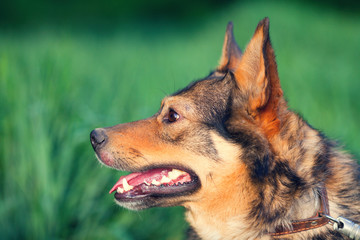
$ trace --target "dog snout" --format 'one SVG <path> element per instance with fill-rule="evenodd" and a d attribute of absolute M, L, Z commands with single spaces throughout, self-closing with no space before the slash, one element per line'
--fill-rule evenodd
<path fill-rule="evenodd" d="M 95 150 L 96 150 L 102 147 L 106 144 L 108 137 L 105 132 L 104 129 L 99 128 L 94 130 L 90 133 L 90 140 L 92 145 L 94 149 Z"/>

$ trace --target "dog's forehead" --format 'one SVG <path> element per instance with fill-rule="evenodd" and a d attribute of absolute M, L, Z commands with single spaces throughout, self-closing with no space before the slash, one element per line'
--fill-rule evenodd
<path fill-rule="evenodd" d="M 168 96 L 163 99 L 161 103 L 161 108 L 165 108 L 163 107 L 170 108 L 174 108 L 178 109 L 180 105 L 182 109 L 188 111 L 193 107 L 193 103 L 192 99 L 181 96 L 175 95 L 177 96 Z"/>
<path fill-rule="evenodd" d="M 224 78 L 225 74 L 222 74 L 217 72 L 213 72 L 208 76 L 207 77 L 193 82 L 184 88 L 171 95 L 174 96 L 181 96 L 189 98 L 192 98 L 197 100 L 212 97 L 219 94 L 224 90 L 222 87 L 222 82 Z"/>

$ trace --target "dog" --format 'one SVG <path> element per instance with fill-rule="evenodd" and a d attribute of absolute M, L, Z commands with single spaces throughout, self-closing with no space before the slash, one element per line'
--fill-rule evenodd
<path fill-rule="evenodd" d="M 326 215 L 336 218 L 342 215 L 356 223 L 360 223 L 360 166 L 331 141 L 288 108 L 280 84 L 274 52 L 269 37 L 269 18 L 264 18 L 257 26 L 254 34 L 243 53 L 238 46 L 233 36 L 233 26 L 231 22 L 227 26 L 219 67 L 205 78 L 194 82 L 162 100 L 160 110 L 148 119 L 93 130 L 90 135 L 92 145 L 100 162 L 112 168 L 133 172 L 120 178 L 109 193 L 115 192 L 115 202 L 126 209 L 137 210 L 153 207 L 184 206 L 186 210 L 186 218 L 190 225 L 188 239 L 324 239 L 351 239 L 334 230 Z"/>

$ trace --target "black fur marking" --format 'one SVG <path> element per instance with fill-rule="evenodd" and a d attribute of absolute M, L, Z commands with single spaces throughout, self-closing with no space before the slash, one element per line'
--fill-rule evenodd
<path fill-rule="evenodd" d="M 254 167 L 254 172 L 255 176 L 252 176 L 261 180 L 265 178 L 268 174 L 269 170 L 269 164 L 270 160 L 269 159 L 269 155 L 265 155 L 262 160 L 257 158 L 253 163 Z"/>
<path fill-rule="evenodd" d="M 142 158 L 144 158 L 143 154 L 139 151 L 138 150 L 133 148 L 129 148 L 129 153 L 135 157 Z"/>
<path fill-rule="evenodd" d="M 259 194 L 259 198 L 252 203 L 253 207 L 249 215 L 249 220 L 255 221 L 263 224 L 270 225 L 278 219 L 285 217 L 287 213 L 287 206 L 281 206 L 279 202 L 273 200 L 277 198 L 284 199 L 292 199 L 297 192 L 302 192 L 307 185 L 304 180 L 297 175 L 290 167 L 286 161 L 277 161 L 271 171 L 265 179 L 265 184 L 259 187 L 260 191 Z M 264 192 L 266 188 L 266 199 Z"/>
<path fill-rule="evenodd" d="M 325 182 L 326 178 L 330 175 L 329 164 L 331 156 L 331 154 L 330 150 L 333 146 L 333 144 L 329 141 L 320 133 L 319 132 L 319 136 L 322 140 L 321 142 L 323 145 L 321 150 L 322 151 L 315 155 L 315 159 L 314 164 L 312 170 L 312 175 L 316 181 L 321 182 Z"/>
<path fill-rule="evenodd" d="M 306 184 L 305 180 L 298 176 L 290 167 L 287 162 L 283 161 L 277 161 L 275 165 L 273 171 L 269 177 L 269 180 L 272 181 L 275 179 L 280 179 L 281 184 L 287 188 L 289 190 L 286 192 L 282 192 L 282 194 L 292 195 L 297 191 L 303 191 L 306 186 Z"/>
<path fill-rule="evenodd" d="M 189 227 L 187 231 L 186 238 L 188 240 L 201 240 L 201 239 L 196 232 L 192 227 Z"/>
<path fill-rule="evenodd" d="M 259 137 L 257 137 L 254 133 L 248 132 L 244 130 L 239 130 L 236 132 L 230 134 L 230 138 L 242 147 L 244 151 L 241 160 L 246 164 L 250 171 L 250 175 L 254 181 L 258 182 L 262 182 L 269 173 L 270 168 L 272 160 L 270 153 L 266 146 L 262 142 Z"/>
<path fill-rule="evenodd" d="M 311 238 L 310 240 L 328 240 L 326 239 L 330 240 L 337 239 L 335 240 L 350 239 L 346 237 L 345 237 L 339 233 L 333 230 L 331 230 L 321 234 Z"/>

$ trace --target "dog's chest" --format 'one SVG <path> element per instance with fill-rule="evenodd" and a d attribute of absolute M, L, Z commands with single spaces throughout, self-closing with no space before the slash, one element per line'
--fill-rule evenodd
<path fill-rule="evenodd" d="M 206 214 L 203 210 L 202 212 L 192 211 L 187 211 L 186 216 L 187 220 L 202 240 L 208 240 L 260 240 L 257 236 L 257 232 L 248 225 L 244 221 L 242 216 L 237 216 L 229 218 L 226 220 L 221 220 L 218 216 L 211 214 L 212 215 Z M 268 237 L 262 237 L 261 240 L 267 240 L 271 238 Z"/>

